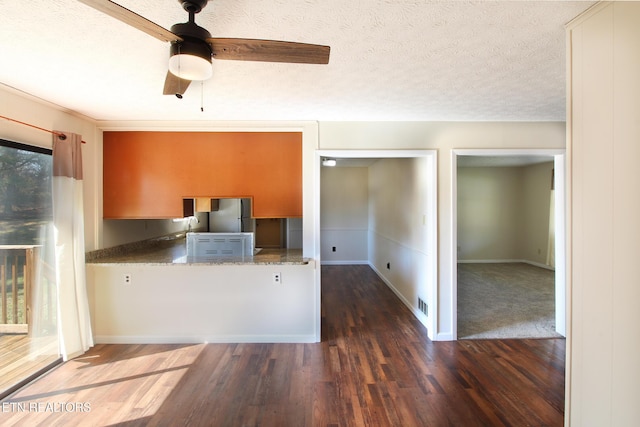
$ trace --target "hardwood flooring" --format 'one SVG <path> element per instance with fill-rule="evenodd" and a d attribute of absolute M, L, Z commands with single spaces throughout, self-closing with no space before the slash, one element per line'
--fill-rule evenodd
<path fill-rule="evenodd" d="M 517 340 L 468 340 L 456 342 L 431 342 L 422 326 L 368 266 L 322 266 L 322 342 L 313 344 L 207 344 L 185 345 L 98 345 L 86 354 L 62 365 L 3 402 L 0 422 L 3 426 L 25 425 L 226 426 L 558 426 L 563 425 L 565 343 L 563 339 Z"/>
<path fill-rule="evenodd" d="M 11 391 L 15 385 L 21 383 L 40 371 L 44 369 L 59 360 L 58 351 L 57 337 L 32 337 L 25 334 L 0 334 L 0 398 Z"/>

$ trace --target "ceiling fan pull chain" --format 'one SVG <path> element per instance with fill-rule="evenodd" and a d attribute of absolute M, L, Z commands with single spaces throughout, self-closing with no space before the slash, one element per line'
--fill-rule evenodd
<path fill-rule="evenodd" d="M 181 90 L 181 83 L 182 83 L 181 79 L 178 79 L 178 90 L 176 94 L 176 96 L 178 99 L 182 99 Z M 180 53 L 180 46 L 178 43 L 178 56 Z M 180 62 L 178 62 L 178 67 L 180 70 Z"/>
<path fill-rule="evenodd" d="M 204 100 L 204 81 L 201 81 L 201 112 L 204 112 L 203 104 Z"/>

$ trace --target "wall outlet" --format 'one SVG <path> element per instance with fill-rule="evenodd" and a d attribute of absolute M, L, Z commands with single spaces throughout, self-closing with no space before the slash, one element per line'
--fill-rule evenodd
<path fill-rule="evenodd" d="M 131 285 L 132 283 L 132 275 L 130 274 L 124 274 L 123 279 L 123 283 L 126 285 Z"/>
<path fill-rule="evenodd" d="M 334 245 L 332 248 L 332 252 L 336 252 L 336 248 Z"/>
<path fill-rule="evenodd" d="M 390 263 L 389 261 L 386 265 L 386 267 L 389 271 L 390 269 Z"/>
<path fill-rule="evenodd" d="M 272 278 L 273 283 L 276 284 L 281 284 L 282 282 L 282 280 L 281 273 L 277 272 L 278 273 L 273 273 Z"/>

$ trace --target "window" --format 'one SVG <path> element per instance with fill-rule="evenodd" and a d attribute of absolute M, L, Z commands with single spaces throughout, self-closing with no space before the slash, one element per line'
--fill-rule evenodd
<path fill-rule="evenodd" d="M 0 399 L 9 392 L 59 359 L 57 334 L 55 272 L 52 217 L 52 158 L 50 150 L 0 139 Z M 15 369 L 18 362 L 21 369 Z"/>

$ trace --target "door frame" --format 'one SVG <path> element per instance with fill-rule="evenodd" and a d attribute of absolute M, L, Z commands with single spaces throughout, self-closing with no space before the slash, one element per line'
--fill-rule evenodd
<path fill-rule="evenodd" d="M 452 251 L 449 255 L 451 260 L 452 296 L 452 327 L 453 339 L 457 341 L 457 261 L 457 172 L 458 156 L 492 156 L 553 156 L 555 171 L 554 175 L 555 231 L 555 315 L 556 331 L 566 337 L 567 333 L 566 327 L 567 323 L 568 305 L 566 268 L 567 264 L 566 227 L 567 178 L 566 149 L 453 149 L 451 153 L 451 183 L 452 187 L 451 212 L 452 229 L 450 247 Z"/>
<path fill-rule="evenodd" d="M 315 198 L 314 203 L 315 244 L 315 252 L 318 261 L 321 265 L 320 201 L 321 191 L 321 158 L 328 157 L 337 159 L 344 158 L 375 158 L 380 159 L 403 158 L 428 158 L 427 176 L 428 180 L 425 211 L 433 213 L 425 217 L 424 221 L 428 231 L 429 238 L 424 249 L 429 256 L 429 261 L 426 269 L 429 273 L 426 279 L 429 299 L 429 316 L 424 316 L 418 308 L 411 306 L 403 297 L 399 298 L 411 311 L 418 320 L 426 327 L 429 338 L 435 340 L 438 332 L 437 327 L 439 313 L 438 304 L 439 289 L 438 278 L 439 265 L 438 244 L 438 151 L 434 149 L 383 150 L 316 150 L 315 154 L 314 193 Z M 317 268 L 317 283 L 321 283 L 320 268 Z"/>

